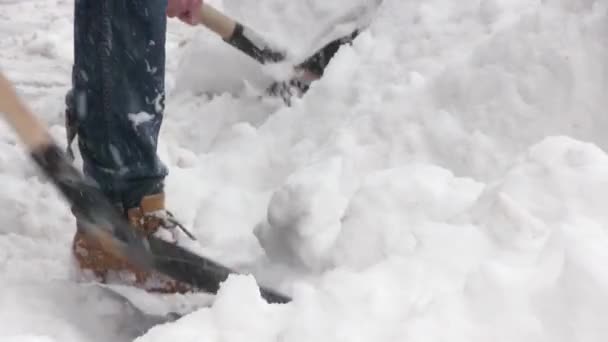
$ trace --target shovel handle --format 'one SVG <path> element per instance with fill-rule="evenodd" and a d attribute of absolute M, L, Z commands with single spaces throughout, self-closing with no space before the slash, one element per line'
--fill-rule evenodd
<path fill-rule="evenodd" d="M 208 4 L 204 3 L 201 7 L 201 24 L 217 34 L 226 42 L 254 59 L 260 63 L 265 64 L 271 62 L 275 63 L 283 61 L 286 57 L 285 52 L 278 50 L 273 47 L 254 31 L 235 20 L 227 16 Z"/>
<path fill-rule="evenodd" d="M 212 31 L 219 35 L 222 39 L 229 39 L 234 32 L 237 25 L 237 22 L 219 11 L 213 7 L 203 2 L 201 9 L 201 23 Z"/>
<path fill-rule="evenodd" d="M 30 151 L 36 150 L 42 148 L 51 144 L 51 138 L 45 128 L 39 120 L 37 120 L 24 103 L 19 98 L 14 88 L 7 78 L 0 72 L 0 113 L 4 114 L 6 120 Z"/>

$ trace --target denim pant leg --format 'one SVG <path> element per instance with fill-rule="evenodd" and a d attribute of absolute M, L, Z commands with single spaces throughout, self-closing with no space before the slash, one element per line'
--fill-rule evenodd
<path fill-rule="evenodd" d="M 163 191 L 163 182 L 168 170 L 157 157 L 157 145 L 164 109 L 165 45 L 167 0 L 75 0 L 73 85 L 68 106 L 74 112 L 68 124 L 76 127 L 80 150 L 84 163 L 84 173 L 98 184 L 102 191 L 116 202 L 121 202 L 128 208 L 138 204 L 142 196 Z"/>

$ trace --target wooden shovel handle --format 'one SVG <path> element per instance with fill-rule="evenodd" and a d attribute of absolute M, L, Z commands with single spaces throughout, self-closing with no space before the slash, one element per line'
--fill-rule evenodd
<path fill-rule="evenodd" d="M 254 31 L 222 13 L 208 4 L 203 3 L 201 10 L 201 24 L 205 26 L 220 36 L 224 41 L 262 64 L 271 62 L 274 63 L 285 60 L 285 53 L 273 47 Z"/>
<path fill-rule="evenodd" d="M 31 112 L 27 106 L 21 101 L 12 85 L 4 75 L 0 72 L 0 113 L 4 114 L 6 120 L 13 128 L 26 146 L 32 151 L 42 148 L 51 144 L 51 138 L 44 126 Z"/>
<path fill-rule="evenodd" d="M 225 15 L 213 7 L 203 2 L 201 9 L 201 23 L 212 31 L 218 34 L 221 38 L 226 39 L 230 38 L 234 32 L 237 25 L 236 21 Z"/>

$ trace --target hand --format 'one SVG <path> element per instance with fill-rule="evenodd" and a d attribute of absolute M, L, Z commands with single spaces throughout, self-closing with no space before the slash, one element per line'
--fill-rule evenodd
<path fill-rule="evenodd" d="M 182 21 L 190 25 L 198 25 L 201 21 L 201 8 L 204 0 L 168 0 L 168 4 L 166 13 L 169 18 L 173 18 L 176 17 Z"/>

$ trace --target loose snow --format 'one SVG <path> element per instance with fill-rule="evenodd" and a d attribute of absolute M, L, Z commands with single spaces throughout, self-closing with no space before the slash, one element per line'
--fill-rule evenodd
<path fill-rule="evenodd" d="M 597 342 L 608 340 L 608 153 L 608 95 L 608 2 L 597 0 L 426 0 L 384 0 L 373 14 L 369 28 L 336 55 L 322 80 L 314 83 L 308 93 L 288 107 L 281 101 L 256 97 L 272 78 L 285 77 L 285 66 L 262 67 L 202 27 L 191 28 L 171 19 L 168 35 L 167 109 L 158 152 L 171 169 L 167 182 L 168 205 L 198 238 L 206 255 L 250 273 L 228 278 L 210 307 L 201 308 L 172 323 L 154 326 L 94 288 L 76 284 L 69 250 L 75 225 L 66 204 L 31 162 L 7 125 L 0 123 L 0 291 L 0 340 L 14 342 L 159 341 L 446 341 Z M 0 0 L 0 66 L 60 143 L 65 144 L 63 121 L 64 96 L 69 86 L 72 51 L 72 0 Z M 294 59 L 309 52 L 329 24 L 356 7 L 378 3 L 371 0 L 258 0 L 220 0 L 208 2 L 250 26 L 274 44 L 285 47 Z M 293 296 L 293 303 L 272 306 L 261 299 L 255 282 L 270 285 Z M 189 302 L 189 295 L 169 298 L 166 306 Z"/>

